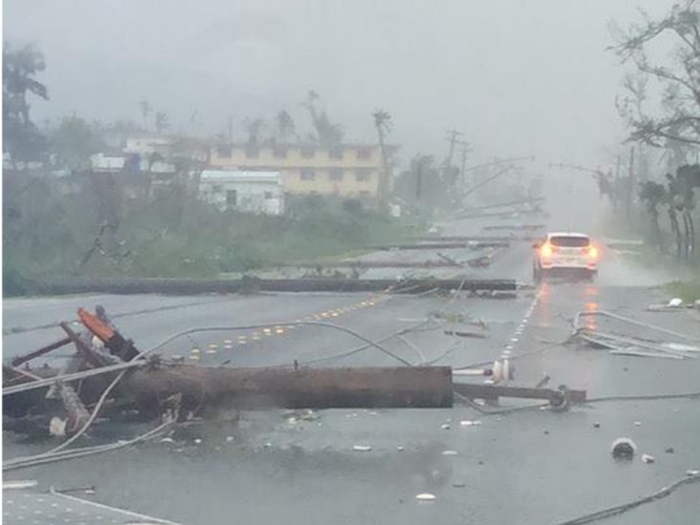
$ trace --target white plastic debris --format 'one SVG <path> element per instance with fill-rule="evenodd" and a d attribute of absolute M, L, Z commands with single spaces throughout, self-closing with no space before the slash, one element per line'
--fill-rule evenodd
<path fill-rule="evenodd" d="M 445 423 L 446 424 L 442 424 L 441 427 L 444 430 L 449 430 L 451 428 L 449 424 Z"/>
<path fill-rule="evenodd" d="M 682 306 L 683 302 L 684 301 L 680 298 L 673 298 L 669 301 L 668 306 L 671 307 L 678 307 Z"/>
<path fill-rule="evenodd" d="M 458 455 L 458 452 L 454 450 L 446 450 L 442 452 L 443 457 L 444 456 L 454 456 Z"/>
<path fill-rule="evenodd" d="M 170 437 L 165 437 L 160 440 L 161 443 L 172 443 L 175 441 Z"/>
<path fill-rule="evenodd" d="M 226 442 L 229 443 L 234 441 L 234 437 L 232 436 L 226 436 Z"/>
<path fill-rule="evenodd" d="M 690 469 L 692 470 L 687 470 L 686 473 L 687 476 L 696 476 L 700 475 L 700 470 L 694 470 Z"/>
<path fill-rule="evenodd" d="M 623 437 L 624 438 L 619 438 L 614 441 L 611 446 L 611 452 L 614 457 L 618 459 L 631 459 L 635 454 L 637 450 L 637 446 L 632 439 Z"/>
<path fill-rule="evenodd" d="M 202 443 L 202 439 L 198 438 L 197 438 L 193 440 L 195 444 L 200 444 Z"/>
<path fill-rule="evenodd" d="M 477 426 L 482 424 L 483 423 L 479 420 L 464 420 L 460 421 L 460 426 L 464 427 Z"/>
<path fill-rule="evenodd" d="M 49 427 L 49 431 L 50 435 L 58 437 L 65 437 L 66 433 L 67 420 L 64 420 L 58 417 L 54 417 L 50 420 Z"/>
<path fill-rule="evenodd" d="M 636 426 L 641 426 L 642 422 L 641 424 L 641 421 L 635 421 L 634 424 Z"/>
<path fill-rule="evenodd" d="M 372 450 L 372 447 L 368 445 L 354 445 L 353 448 L 354 451 L 361 452 L 368 452 Z"/>
<path fill-rule="evenodd" d="M 36 487 L 38 485 L 38 481 L 34 480 L 13 480 L 9 481 L 4 481 L 2 485 L 2 490 L 15 489 L 24 489 Z"/>
<path fill-rule="evenodd" d="M 436 500 L 436 496 L 434 494 L 428 493 L 423 493 L 416 495 L 415 498 L 417 501 L 426 502 L 431 502 Z"/>
<path fill-rule="evenodd" d="M 404 446 L 401 446 L 401 445 L 397 447 L 397 449 L 399 452 L 403 452 L 405 450 Z"/>
<path fill-rule="evenodd" d="M 655 462 L 655 458 L 652 455 L 648 454 L 643 454 L 641 457 L 642 462 L 647 463 L 653 463 Z"/>

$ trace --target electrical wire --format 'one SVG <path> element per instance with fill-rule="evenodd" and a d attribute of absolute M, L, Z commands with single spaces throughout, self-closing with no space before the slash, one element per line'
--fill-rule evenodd
<path fill-rule="evenodd" d="M 302 321 L 300 322 L 279 322 L 260 324 L 232 326 L 217 326 L 189 329 L 169 337 L 148 350 L 143 351 L 133 359 L 138 359 L 163 347 L 173 341 L 181 337 L 194 333 L 224 331 L 232 331 L 253 330 L 267 328 L 271 326 L 283 327 L 296 326 L 315 326 L 328 328 L 338 330 L 347 333 L 384 353 L 407 366 L 412 366 L 411 362 L 397 355 L 375 342 L 348 328 L 336 324 L 310 321 Z"/>
<path fill-rule="evenodd" d="M 21 458 L 16 458 L 3 462 L 3 471 L 7 471 L 47 464 L 55 462 L 98 454 L 115 450 L 129 446 L 155 437 L 164 431 L 164 430 L 173 423 L 169 421 L 163 423 L 157 427 L 133 439 L 125 441 L 120 441 L 111 444 L 88 447 L 67 451 L 63 451 L 49 455 L 43 455 Z"/>
<path fill-rule="evenodd" d="M 557 523 L 556 525 L 582 525 L 621 514 L 628 511 L 645 504 L 660 500 L 669 496 L 676 490 L 684 485 L 700 482 L 700 475 L 699 474 L 689 475 L 674 482 L 647 496 L 636 499 L 630 502 L 608 508 L 569 520 Z"/>
<path fill-rule="evenodd" d="M 146 360 L 140 360 L 134 359 L 127 362 L 102 367 L 53 377 L 10 387 L 3 388 L 2 393 L 3 397 L 9 395 L 28 391 L 53 385 L 58 381 L 66 383 L 85 378 L 142 366 L 146 364 Z"/>

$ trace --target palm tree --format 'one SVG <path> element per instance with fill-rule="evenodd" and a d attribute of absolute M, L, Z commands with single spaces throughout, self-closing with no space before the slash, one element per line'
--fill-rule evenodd
<path fill-rule="evenodd" d="M 13 112 L 21 116 L 23 124 L 28 125 L 30 121 L 29 114 L 29 106 L 27 102 L 27 94 L 32 94 L 48 101 L 48 91 L 46 86 L 35 79 L 35 75 L 45 70 L 45 63 L 43 55 L 34 44 L 30 44 L 16 50 L 12 49 L 9 43 L 5 42 L 3 48 L 3 111 Z"/>
<path fill-rule="evenodd" d="M 295 124 L 289 112 L 285 110 L 281 110 L 276 116 L 275 121 L 276 130 L 279 140 L 284 143 L 288 141 L 289 137 L 294 135 L 296 132 Z"/>
<path fill-rule="evenodd" d="M 162 111 L 158 111 L 155 115 L 155 126 L 157 133 L 161 134 L 169 129 L 170 125 L 168 115 Z"/>
<path fill-rule="evenodd" d="M 385 135 L 391 131 L 392 124 L 390 114 L 382 109 L 377 109 L 372 115 L 375 127 L 377 131 L 379 144 L 382 156 L 382 160 L 383 168 L 379 179 L 378 196 L 379 203 L 382 207 L 386 204 L 388 189 L 389 170 L 385 144 Z"/>
<path fill-rule="evenodd" d="M 48 92 L 47 87 L 35 78 L 37 74 L 45 70 L 45 63 L 43 55 L 35 45 L 31 44 L 14 50 L 7 41 L 3 43 L 3 150 L 8 152 L 14 161 L 21 160 L 33 160 L 39 157 L 41 153 L 45 148 L 45 140 L 30 118 L 27 96 L 31 94 L 44 100 L 48 100 Z"/>
<path fill-rule="evenodd" d="M 663 185 L 652 181 L 648 181 L 642 185 L 639 195 L 640 200 L 645 204 L 646 210 L 651 219 L 653 233 L 657 244 L 661 247 L 663 238 L 659 222 L 659 213 L 658 206 L 668 201 L 666 190 Z"/>
<path fill-rule="evenodd" d="M 152 107 L 149 101 L 144 100 L 139 103 L 139 106 L 143 120 L 144 126 L 144 130 L 148 131 L 148 117 L 152 110 Z"/>

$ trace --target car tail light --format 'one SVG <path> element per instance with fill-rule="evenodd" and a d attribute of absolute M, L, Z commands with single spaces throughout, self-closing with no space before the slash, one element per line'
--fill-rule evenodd
<path fill-rule="evenodd" d="M 550 244 L 546 243 L 547 244 L 543 244 L 540 250 L 540 252 L 541 256 L 546 258 L 552 256 L 554 252 L 554 248 Z"/>
<path fill-rule="evenodd" d="M 599 255 L 599 250 L 594 246 L 592 245 L 587 248 L 586 253 L 590 259 L 597 259 Z"/>

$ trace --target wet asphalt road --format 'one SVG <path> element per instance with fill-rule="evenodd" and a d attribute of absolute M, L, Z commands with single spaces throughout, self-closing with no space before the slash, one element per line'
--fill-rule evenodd
<path fill-rule="evenodd" d="M 565 414 L 536 410 L 501 416 L 482 415 L 465 406 L 442 410 L 326 410 L 305 419 L 280 411 L 242 413 L 238 421 L 207 423 L 176 434 L 174 442 L 152 442 L 135 448 L 92 458 L 10 473 L 8 479 L 35 478 L 44 486 L 97 486 L 96 500 L 189 524 L 267 523 L 407 523 L 551 524 L 650 493 L 700 467 L 700 405 L 697 400 L 605 402 L 575 408 Z M 103 304 L 123 331 L 145 349 L 181 330 L 193 327 L 308 320 L 334 322 L 376 340 L 404 328 L 415 327 L 436 311 L 483 320 L 490 330 L 485 340 L 457 338 L 444 334 L 452 325 L 433 321 L 404 336 L 420 351 L 395 338 L 385 342 L 386 347 L 415 363 L 432 360 L 457 367 L 510 355 L 516 358 L 518 385 L 533 386 L 547 373 L 551 384 L 587 389 L 589 397 L 625 394 L 672 393 L 700 390 L 700 362 L 615 356 L 573 344 L 561 345 L 571 332 L 570 320 L 578 309 L 599 308 L 700 336 L 700 318 L 692 312 L 648 313 L 643 308 L 665 298 L 648 286 L 657 278 L 610 254 L 596 283 L 546 283 L 536 290 L 522 290 L 514 300 L 373 294 L 264 295 L 252 297 L 82 297 L 4 301 L 3 326 L 35 329 L 3 337 L 4 357 L 55 339 L 61 333 L 55 328 L 36 328 L 65 317 L 79 305 Z M 313 366 L 395 365 L 389 357 L 371 349 L 347 358 L 331 358 L 358 345 L 350 336 L 317 327 L 273 328 L 268 332 L 259 329 L 201 333 L 168 346 L 168 353 L 210 366 L 230 359 L 230 366 L 288 365 L 295 359 Z M 608 521 L 617 524 L 697 523 L 700 512 L 698 485 L 684 487 L 670 497 Z M 525 242 L 499 254 L 493 267 L 474 274 L 529 281 L 530 247 Z M 641 452 L 656 456 L 654 464 L 613 462 L 609 454 L 610 443 L 621 435 L 635 439 Z M 5 457 L 42 451 L 42 445 L 21 445 L 8 433 L 3 435 Z M 415 502 L 416 493 L 432 492 L 437 499 L 429 504 Z M 450 233 L 471 233 L 465 225 L 455 224 Z M 518 406 L 525 402 L 504 399 L 501 406 Z M 368 445 L 371 451 L 353 452 L 353 445 Z M 462 420 L 480 420 L 481 425 L 461 426 Z M 138 434 L 143 428 L 119 429 Z"/>

